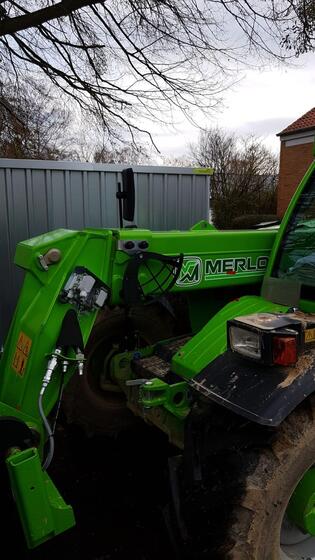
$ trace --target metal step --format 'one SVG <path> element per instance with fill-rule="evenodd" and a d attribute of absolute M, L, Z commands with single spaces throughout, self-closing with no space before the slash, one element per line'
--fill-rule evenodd
<path fill-rule="evenodd" d="M 177 382 L 179 380 L 177 376 L 171 372 L 170 365 L 172 357 L 191 337 L 186 335 L 185 337 L 181 337 L 167 342 L 162 342 L 157 345 L 155 349 L 155 354 L 152 356 L 132 361 L 132 370 L 141 378 L 149 379 L 155 377 L 162 379 L 168 383 Z"/>
<path fill-rule="evenodd" d="M 155 354 L 167 362 L 171 362 L 173 355 L 177 353 L 180 349 L 183 346 L 193 337 L 189 335 L 186 335 L 181 337 L 164 342 L 157 343 L 155 350 Z"/>
<path fill-rule="evenodd" d="M 133 361 L 132 366 L 133 371 L 142 378 L 147 379 L 154 377 L 160 378 L 164 380 L 170 372 L 170 363 L 155 355 L 149 357 Z"/>

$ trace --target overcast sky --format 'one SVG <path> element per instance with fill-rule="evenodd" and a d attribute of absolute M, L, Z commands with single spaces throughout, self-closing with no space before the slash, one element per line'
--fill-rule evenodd
<path fill-rule="evenodd" d="M 220 112 L 216 112 L 208 123 L 208 126 L 221 126 L 239 134 L 254 134 L 262 138 L 267 145 L 276 153 L 279 151 L 279 140 L 275 135 L 280 131 L 303 114 L 315 106 L 315 53 L 306 55 L 295 60 L 295 67 L 280 67 L 262 71 L 249 70 L 240 82 L 224 95 L 224 104 Z M 173 129 L 156 129 L 155 138 L 159 148 L 165 155 L 179 156 L 187 152 L 187 144 L 198 140 L 198 130 L 178 116 L 178 125 Z"/>

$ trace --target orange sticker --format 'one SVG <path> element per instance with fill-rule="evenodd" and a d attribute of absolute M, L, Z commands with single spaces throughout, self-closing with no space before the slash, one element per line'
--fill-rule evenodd
<path fill-rule="evenodd" d="M 32 340 L 24 333 L 20 332 L 17 344 L 12 363 L 12 367 L 19 375 L 23 376 L 25 371 L 26 365 L 32 344 Z"/>
<path fill-rule="evenodd" d="M 32 340 L 26 335 L 22 332 L 21 332 L 18 339 L 17 345 L 17 349 L 18 349 L 26 355 L 24 356 L 28 356 L 30 352 L 30 349 L 32 344 Z"/>

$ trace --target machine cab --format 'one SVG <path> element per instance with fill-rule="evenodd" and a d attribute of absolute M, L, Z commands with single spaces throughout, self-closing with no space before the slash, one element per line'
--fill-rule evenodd
<path fill-rule="evenodd" d="M 276 302 L 298 307 L 304 311 L 315 311 L 315 163 L 313 163 L 292 200 L 290 207 L 284 219 L 283 227 L 279 232 L 275 245 L 270 274 L 266 279 L 263 294 L 266 298 Z"/>

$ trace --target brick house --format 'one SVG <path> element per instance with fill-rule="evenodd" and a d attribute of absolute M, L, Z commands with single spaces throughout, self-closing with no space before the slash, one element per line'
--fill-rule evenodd
<path fill-rule="evenodd" d="M 282 217 L 287 207 L 294 192 L 305 172 L 314 158 L 313 151 L 313 146 L 315 139 L 315 107 L 277 134 L 280 138 L 281 144 L 279 178 L 277 200 L 277 213 L 279 217 Z"/>

